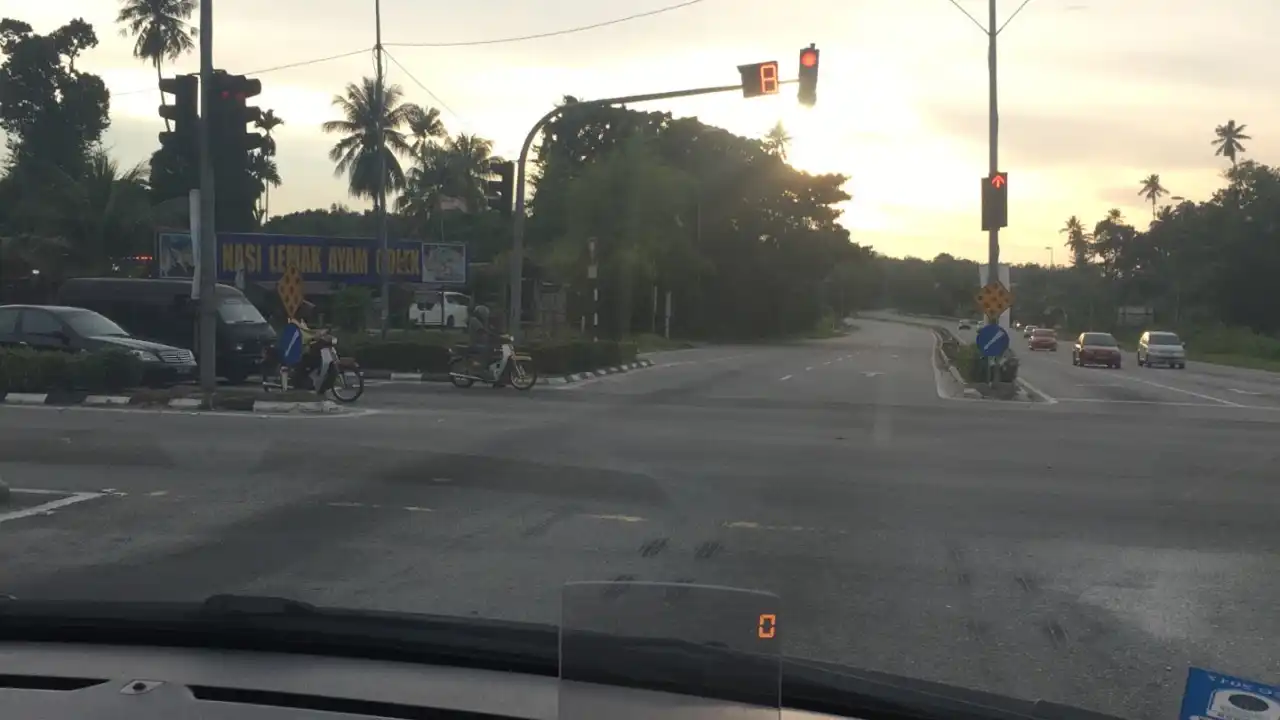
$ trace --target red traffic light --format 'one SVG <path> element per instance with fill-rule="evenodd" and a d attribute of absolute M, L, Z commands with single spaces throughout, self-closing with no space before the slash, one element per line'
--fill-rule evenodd
<path fill-rule="evenodd" d="M 1003 173 L 998 173 L 991 176 L 989 182 L 993 188 L 1000 189 L 1007 185 L 1007 176 Z"/>
<path fill-rule="evenodd" d="M 800 62 L 801 66 L 807 68 L 817 67 L 818 61 L 818 51 L 811 49 L 807 49 L 801 52 Z"/>

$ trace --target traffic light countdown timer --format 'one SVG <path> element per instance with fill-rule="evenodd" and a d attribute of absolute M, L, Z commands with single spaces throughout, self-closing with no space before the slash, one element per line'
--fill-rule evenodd
<path fill-rule="evenodd" d="M 989 231 L 1007 227 L 1008 221 L 1008 174 L 1004 172 L 997 172 L 982 179 L 981 214 L 983 231 Z"/>
<path fill-rule="evenodd" d="M 779 62 L 769 61 L 738 66 L 741 78 L 741 85 L 744 98 L 752 98 L 761 96 L 778 94 L 782 83 L 779 72 Z M 799 88 L 798 99 L 801 104 L 811 108 L 816 102 L 816 90 L 819 66 L 819 50 L 812 44 L 807 48 L 801 49 L 799 59 Z"/>

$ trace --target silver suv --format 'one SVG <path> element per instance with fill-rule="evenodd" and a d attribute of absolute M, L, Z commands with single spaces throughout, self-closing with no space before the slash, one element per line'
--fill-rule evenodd
<path fill-rule="evenodd" d="M 1148 331 L 1143 334 L 1139 341 L 1137 351 L 1137 362 L 1139 366 L 1153 367 L 1158 364 L 1180 369 L 1185 368 L 1185 344 L 1175 333 L 1162 331 Z"/>

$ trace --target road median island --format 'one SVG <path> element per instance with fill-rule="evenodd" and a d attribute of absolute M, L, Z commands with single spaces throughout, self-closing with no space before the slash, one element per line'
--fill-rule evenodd
<path fill-rule="evenodd" d="M 97 393 L 80 390 L 54 389 L 44 392 L 13 392 L 0 390 L 0 406 L 39 406 L 111 408 L 123 410 L 183 410 L 192 411 L 207 410 L 264 413 L 328 413 L 339 412 L 346 408 L 337 403 L 319 398 L 314 392 L 293 390 L 285 392 L 267 391 L 257 387 L 220 387 L 207 401 L 201 389 L 191 384 L 165 388 L 139 388 L 120 390 L 110 393 Z"/>
<path fill-rule="evenodd" d="M 416 382 L 449 382 L 450 347 L 467 344 L 466 337 L 458 333 L 423 331 L 403 331 L 384 340 L 374 337 L 357 337 L 344 346 L 344 352 L 359 360 L 365 379 Z M 653 363 L 637 358 L 638 346 L 635 342 L 574 338 L 537 338 L 517 346 L 517 350 L 529 353 L 540 376 L 549 384 L 563 384 L 601 375 L 611 374 L 648 367 Z"/>

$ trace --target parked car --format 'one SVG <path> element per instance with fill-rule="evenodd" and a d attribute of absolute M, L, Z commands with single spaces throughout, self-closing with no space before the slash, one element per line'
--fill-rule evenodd
<path fill-rule="evenodd" d="M 194 353 L 189 350 L 136 338 L 105 316 L 87 309 L 66 306 L 0 305 L 0 346 L 71 352 L 102 350 L 112 348 L 127 350 L 143 361 L 143 382 L 151 386 L 193 380 L 198 372 Z"/>
<path fill-rule="evenodd" d="M 1139 366 L 1152 367 L 1157 364 L 1162 364 L 1172 368 L 1185 369 L 1185 344 L 1175 333 L 1160 331 L 1148 331 L 1143 334 L 1139 341 L 1137 351 L 1137 362 Z"/>
<path fill-rule="evenodd" d="M 1075 366 L 1100 365 L 1120 369 L 1122 364 L 1122 357 L 1120 349 L 1116 340 L 1110 333 L 1100 332 L 1085 332 L 1079 336 L 1073 349 L 1072 361 Z"/>
<path fill-rule="evenodd" d="M 1039 350 L 1048 350 L 1057 352 L 1058 343 L 1055 330 L 1050 328 L 1035 328 L 1028 340 L 1028 349 L 1032 351 Z"/>

